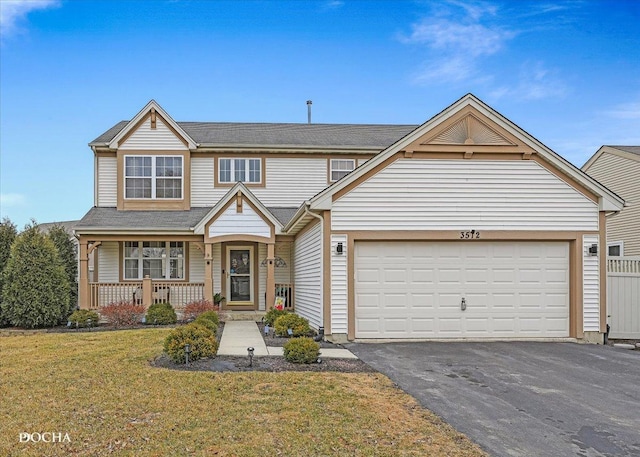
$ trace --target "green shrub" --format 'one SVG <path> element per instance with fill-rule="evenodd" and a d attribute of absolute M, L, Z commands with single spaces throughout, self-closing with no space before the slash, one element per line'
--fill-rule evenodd
<path fill-rule="evenodd" d="M 167 303 L 157 303 L 153 304 L 148 308 L 145 320 L 146 324 L 158 325 L 162 325 L 175 324 L 177 321 L 177 316 L 175 311 L 171 304 Z"/>
<path fill-rule="evenodd" d="M 210 330 L 216 335 L 218 330 L 219 321 L 217 313 L 214 311 L 208 311 L 198 316 L 192 323 L 197 324 L 204 326 Z"/>
<path fill-rule="evenodd" d="M 65 321 L 70 311 L 69 306 L 70 288 L 65 271 L 56 248 L 51 240 L 42 234 L 35 223 L 25 227 L 24 231 L 14 239 L 2 276 L 2 300 L 0 304 L 3 318 L 13 326 L 30 328 L 55 326 Z"/>
<path fill-rule="evenodd" d="M 285 337 L 290 336 L 296 337 L 301 336 L 307 336 L 310 332 L 310 328 L 308 320 L 293 313 L 288 313 L 277 318 L 274 324 L 276 335 Z M 292 329 L 292 334 L 288 335 L 288 329 Z"/>
<path fill-rule="evenodd" d="M 200 324 L 191 323 L 190 324 L 178 327 L 171 331 L 164 341 L 164 349 L 169 358 L 177 363 L 185 363 L 185 348 L 186 344 L 190 344 L 190 351 L 189 360 L 194 361 L 206 357 L 211 357 L 216 355 L 218 348 L 218 344 L 214 334 L 212 331 Z"/>
<path fill-rule="evenodd" d="M 288 314 L 291 314 L 287 311 L 285 310 L 281 310 L 274 308 L 272 308 L 265 314 L 264 319 L 264 324 L 273 327 L 276 320 L 281 316 Z"/>
<path fill-rule="evenodd" d="M 100 317 L 97 312 L 85 309 L 77 310 L 70 315 L 68 320 L 73 324 L 73 327 L 94 327 L 98 325 Z"/>
<path fill-rule="evenodd" d="M 320 350 L 320 345 L 308 337 L 298 337 L 290 340 L 284 345 L 283 352 L 286 360 L 293 363 L 305 363 L 307 364 L 316 362 L 319 356 Z"/>

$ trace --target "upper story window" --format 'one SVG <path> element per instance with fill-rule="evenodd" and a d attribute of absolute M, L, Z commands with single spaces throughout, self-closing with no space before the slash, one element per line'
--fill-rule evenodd
<path fill-rule="evenodd" d="M 183 242 L 145 241 L 124 242 L 124 279 L 142 279 L 147 276 L 153 279 L 184 279 L 185 261 L 184 257 L 185 249 Z"/>
<path fill-rule="evenodd" d="M 337 181 L 355 169 L 355 159 L 330 159 L 330 181 L 333 182 Z"/>
<path fill-rule="evenodd" d="M 183 195 L 183 165 L 181 156 L 125 156 L 125 198 L 134 199 L 181 199 Z"/>
<path fill-rule="evenodd" d="M 262 172 L 261 159 L 237 159 L 221 158 L 219 161 L 219 183 L 227 183 L 242 182 L 258 184 L 262 182 Z"/>

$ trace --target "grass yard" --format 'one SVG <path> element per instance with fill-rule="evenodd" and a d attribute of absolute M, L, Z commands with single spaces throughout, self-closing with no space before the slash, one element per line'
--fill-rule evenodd
<path fill-rule="evenodd" d="M 484 455 L 477 446 L 420 406 L 381 374 L 312 373 L 296 372 L 275 373 L 266 372 L 225 373 L 173 371 L 150 366 L 149 361 L 161 354 L 166 328 L 91 333 L 40 333 L 35 335 L 0 337 L 0 456 L 130 455 L 135 456 L 258 456 L 262 455 L 303 456 L 307 455 L 330 456 L 475 456 Z M 43 443 L 20 443 L 20 432 L 42 432 L 68 433 L 71 442 Z"/>

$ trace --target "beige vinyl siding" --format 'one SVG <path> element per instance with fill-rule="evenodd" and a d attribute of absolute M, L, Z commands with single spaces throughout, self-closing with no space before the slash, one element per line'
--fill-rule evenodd
<path fill-rule="evenodd" d="M 138 127 L 138 129 L 129 136 L 123 144 L 119 145 L 119 149 L 126 150 L 184 150 L 189 149 L 158 117 L 155 130 L 151 128 L 151 120 L 148 119 Z"/>
<path fill-rule="evenodd" d="M 624 199 L 627 206 L 619 214 L 607 216 L 607 242 L 624 241 L 624 256 L 640 256 L 640 162 L 605 152 L 591 165 L 587 172 L 591 176 Z"/>
<path fill-rule="evenodd" d="M 103 283 L 108 282 L 116 283 L 119 282 L 119 242 L 109 242 L 105 241 L 99 246 L 98 265 L 98 281 Z"/>
<path fill-rule="evenodd" d="M 399 159 L 335 202 L 332 211 L 332 230 L 467 230 L 472 228 L 478 230 L 598 230 L 598 205 L 533 161 L 492 161 Z"/>
<path fill-rule="evenodd" d="M 347 252 L 347 235 L 332 235 L 331 240 L 331 334 L 347 334 L 347 314 L 348 292 L 347 269 L 347 256 L 351 254 Z M 336 254 L 336 246 L 340 241 L 343 245 L 343 254 Z"/>
<path fill-rule="evenodd" d="M 197 157 L 191 159 L 191 205 L 194 207 L 200 207 L 213 206 L 217 201 L 214 196 L 215 193 L 214 188 L 214 159 L 210 157 Z"/>
<path fill-rule="evenodd" d="M 583 238 L 583 325 L 584 331 L 589 331 L 598 332 L 600 329 L 600 316 L 599 305 L 600 301 L 599 286 L 599 257 L 603 254 L 598 247 L 598 256 L 590 256 L 588 253 L 589 247 L 593 244 L 598 244 L 598 235 L 585 235 Z"/>
<path fill-rule="evenodd" d="M 259 244 L 258 247 L 259 282 L 259 289 L 258 310 L 265 311 L 266 298 L 267 272 L 266 266 L 261 266 L 262 260 L 266 259 L 267 255 L 267 244 Z"/>
<path fill-rule="evenodd" d="M 304 201 L 327 187 L 327 159 L 303 158 L 271 158 L 267 157 L 265 161 L 266 171 L 263 170 L 263 181 L 266 187 L 251 187 L 251 190 L 265 206 L 284 207 L 297 207 Z M 192 160 L 192 206 L 213 206 L 229 191 L 229 185 L 214 188 L 214 175 L 217 171 L 215 162 L 213 158 L 198 158 Z"/>
<path fill-rule="evenodd" d="M 98 193 L 97 200 L 97 206 L 102 207 L 117 207 L 117 159 L 114 157 L 98 157 L 98 167 L 97 176 L 98 182 L 97 189 Z"/>
<path fill-rule="evenodd" d="M 195 243 L 189 243 L 189 276 L 190 282 L 204 282 L 205 278 L 205 264 L 204 255 L 202 251 L 196 247 Z"/>
<path fill-rule="evenodd" d="M 280 257 L 286 264 L 284 267 L 275 267 L 275 283 L 281 283 L 288 284 L 292 283 L 292 275 L 291 277 L 292 267 L 291 253 L 292 243 L 290 242 L 284 242 L 282 243 L 277 243 L 275 247 L 275 253 L 276 257 Z"/>
<path fill-rule="evenodd" d="M 316 223 L 313 227 L 295 240 L 294 247 L 294 256 L 295 312 L 299 315 L 308 319 L 312 327 L 319 328 L 322 324 L 322 257 L 321 228 L 320 223 Z"/>

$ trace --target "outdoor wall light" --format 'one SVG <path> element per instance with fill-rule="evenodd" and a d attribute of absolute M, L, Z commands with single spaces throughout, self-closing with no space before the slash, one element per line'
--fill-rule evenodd
<path fill-rule="evenodd" d="M 593 244 L 588 248 L 588 252 L 589 256 L 597 256 L 598 248 L 597 244 Z"/>
<path fill-rule="evenodd" d="M 336 246 L 336 253 L 340 255 L 343 254 L 343 244 L 342 242 L 338 242 Z"/>

